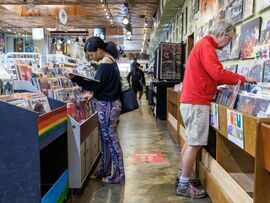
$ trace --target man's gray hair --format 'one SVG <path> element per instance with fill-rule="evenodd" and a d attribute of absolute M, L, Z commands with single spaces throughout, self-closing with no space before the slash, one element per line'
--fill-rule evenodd
<path fill-rule="evenodd" d="M 222 33 L 226 34 L 231 31 L 234 31 L 235 34 L 236 29 L 234 25 L 230 22 L 226 20 L 220 20 L 216 22 L 213 26 L 210 32 L 210 34 L 216 37 L 220 36 Z"/>

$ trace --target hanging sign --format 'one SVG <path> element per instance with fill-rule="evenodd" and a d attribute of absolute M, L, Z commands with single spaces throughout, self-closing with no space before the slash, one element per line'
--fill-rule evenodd
<path fill-rule="evenodd" d="M 65 10 L 63 9 L 62 8 L 59 12 L 59 18 L 61 23 L 65 25 L 67 24 L 67 14 Z"/>

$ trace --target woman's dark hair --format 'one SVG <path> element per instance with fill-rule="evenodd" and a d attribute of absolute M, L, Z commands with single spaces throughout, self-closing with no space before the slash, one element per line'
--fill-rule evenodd
<path fill-rule="evenodd" d="M 100 37 L 95 37 L 97 36 L 88 38 L 85 44 L 84 48 L 85 54 L 88 50 L 88 52 L 95 51 L 99 48 L 104 50 L 115 58 L 117 59 L 119 56 L 119 52 L 115 43 L 111 42 L 109 42 L 105 43 Z"/>

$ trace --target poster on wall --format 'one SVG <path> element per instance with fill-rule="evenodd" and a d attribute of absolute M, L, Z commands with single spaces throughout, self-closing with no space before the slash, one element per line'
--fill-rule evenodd
<path fill-rule="evenodd" d="M 24 47 L 23 38 L 14 38 L 14 51 L 17 52 L 23 52 L 24 51 Z"/>
<path fill-rule="evenodd" d="M 214 17 L 214 5 L 213 0 L 201 0 L 200 3 L 200 15 L 201 25 L 206 22 L 207 22 L 212 18 Z"/>
<path fill-rule="evenodd" d="M 105 40 L 105 36 L 106 36 L 105 32 L 105 28 L 94 28 L 94 36 L 98 36 L 99 37 L 103 40 Z"/>
<path fill-rule="evenodd" d="M 5 53 L 5 33 L 0 33 L 0 53 Z"/>
<path fill-rule="evenodd" d="M 252 58 L 253 56 L 253 48 L 259 44 L 259 40 L 261 27 L 262 18 L 260 17 L 257 18 L 246 23 L 241 26 L 240 45 L 240 54 L 242 59 Z"/>
<path fill-rule="evenodd" d="M 242 114 L 228 109 L 227 112 L 227 125 L 228 139 L 243 149 L 244 149 L 244 139 L 243 122 L 243 118 Z"/>
<path fill-rule="evenodd" d="M 179 43 L 162 43 L 161 46 L 161 62 L 160 79 L 167 79 L 180 80 L 181 78 L 181 44 Z"/>
<path fill-rule="evenodd" d="M 231 16 L 231 21 L 235 23 L 239 22 L 242 18 L 242 10 L 243 6 L 242 4 L 242 0 L 238 0 L 234 1 L 232 5 Z"/>
<path fill-rule="evenodd" d="M 29 38 L 25 39 L 25 52 L 34 52 L 34 41 L 31 39 L 27 39 Z"/>
<path fill-rule="evenodd" d="M 210 115 L 210 125 L 217 129 L 219 129 L 219 115 L 218 108 L 218 104 L 212 103 L 211 102 Z"/>

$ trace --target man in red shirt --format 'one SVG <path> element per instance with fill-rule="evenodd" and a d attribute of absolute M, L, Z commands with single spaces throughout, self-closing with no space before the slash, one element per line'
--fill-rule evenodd
<path fill-rule="evenodd" d="M 255 78 L 245 77 L 231 72 L 224 69 L 217 56 L 216 49 L 222 49 L 231 42 L 235 35 L 235 28 L 231 23 L 224 20 L 220 20 L 214 25 L 210 34 L 201 39 L 194 47 L 191 52 L 187 61 L 186 66 L 185 75 L 182 88 L 180 110 L 185 125 L 186 141 L 181 151 L 182 169 L 179 174 L 179 180 L 176 190 L 177 195 L 195 198 L 201 198 L 207 195 L 204 190 L 195 188 L 191 183 L 190 176 L 198 152 L 201 147 L 207 145 L 209 129 L 209 119 L 210 103 L 216 92 L 218 84 L 236 85 L 240 79 L 242 84 L 246 82 L 251 83 L 256 83 Z"/>

